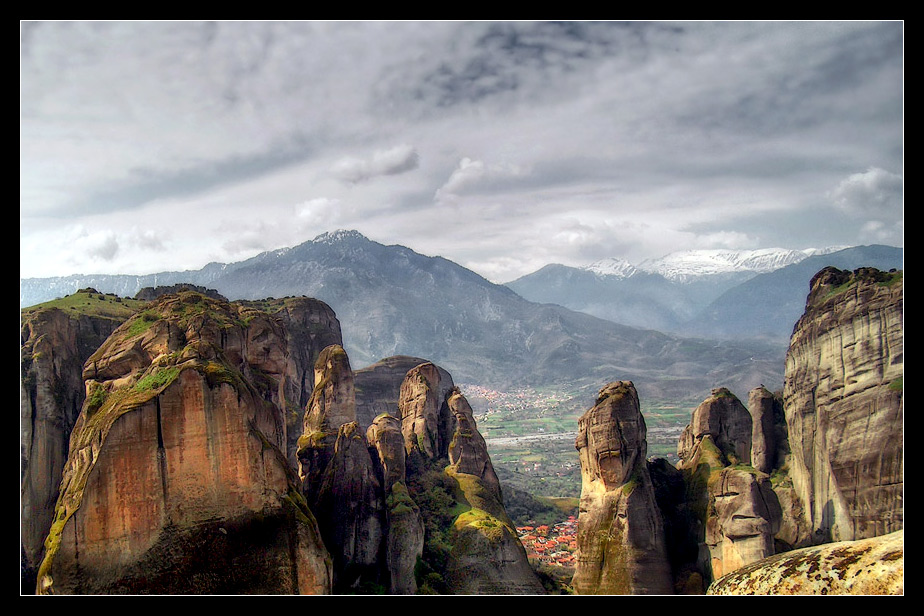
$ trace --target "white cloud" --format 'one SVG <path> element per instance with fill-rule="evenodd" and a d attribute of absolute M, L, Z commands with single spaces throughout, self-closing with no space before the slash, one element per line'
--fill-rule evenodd
<path fill-rule="evenodd" d="M 758 244 L 758 240 L 745 233 L 730 231 L 720 231 L 709 234 L 700 235 L 697 242 L 698 246 L 704 248 L 715 248 L 736 249 L 755 248 Z"/>
<path fill-rule="evenodd" d="M 416 169 L 419 165 L 419 156 L 414 147 L 404 144 L 387 149 L 374 152 L 372 156 L 366 158 L 346 157 L 335 162 L 331 169 L 331 173 L 343 182 L 354 183 L 364 182 L 378 176 L 389 175 L 398 175 Z"/>
<path fill-rule="evenodd" d="M 893 215 L 901 212 L 903 204 L 903 177 L 889 172 L 880 168 L 871 167 L 867 171 L 850 175 L 839 183 L 828 195 L 832 202 L 840 209 L 850 214 L 872 216 Z"/>
<path fill-rule="evenodd" d="M 484 190 L 492 187 L 499 188 L 505 183 L 528 175 L 528 169 L 514 164 L 503 164 L 487 165 L 481 160 L 474 160 L 465 156 L 460 162 L 449 178 L 434 194 L 437 201 L 480 189 Z"/>

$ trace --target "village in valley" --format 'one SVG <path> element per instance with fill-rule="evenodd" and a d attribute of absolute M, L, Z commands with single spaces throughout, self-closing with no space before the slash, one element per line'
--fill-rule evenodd
<path fill-rule="evenodd" d="M 574 553 L 577 549 L 577 517 L 573 516 L 568 516 L 567 520 L 553 525 L 525 526 L 517 526 L 517 534 L 527 553 L 528 559 L 546 565 L 566 567 L 574 567 L 575 563 Z"/>

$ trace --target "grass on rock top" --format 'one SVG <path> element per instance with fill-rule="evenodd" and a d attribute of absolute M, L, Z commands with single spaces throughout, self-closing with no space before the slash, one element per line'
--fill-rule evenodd
<path fill-rule="evenodd" d="M 44 309 L 59 309 L 71 314 L 114 319 L 122 321 L 127 320 L 147 303 L 143 301 L 119 297 L 113 294 L 98 293 L 92 290 L 83 289 L 65 297 L 53 300 L 22 309 L 21 316 L 25 317 Z"/>

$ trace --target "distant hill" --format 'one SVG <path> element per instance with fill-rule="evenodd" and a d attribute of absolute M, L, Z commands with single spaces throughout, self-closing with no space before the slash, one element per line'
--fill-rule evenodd
<path fill-rule="evenodd" d="M 132 296 L 142 287 L 186 282 L 210 287 L 232 300 L 301 295 L 318 298 L 331 306 L 342 324 L 344 345 L 354 366 L 361 367 L 393 355 L 408 355 L 426 358 L 448 369 L 457 382 L 471 382 L 497 388 L 561 384 L 593 391 L 613 379 L 634 380 L 642 394 L 652 398 L 700 399 L 713 387 L 721 384 L 742 392 L 760 383 L 781 384 L 785 348 L 779 345 L 693 340 L 621 325 L 554 305 L 529 302 L 505 286 L 495 284 L 444 258 L 423 256 L 403 246 L 383 246 L 351 230 L 322 235 L 295 247 L 267 252 L 245 261 L 229 265 L 211 264 L 199 271 L 153 274 L 149 276 L 78 277 L 22 280 L 21 299 L 67 291 L 67 285 L 92 286 L 98 290 Z"/>

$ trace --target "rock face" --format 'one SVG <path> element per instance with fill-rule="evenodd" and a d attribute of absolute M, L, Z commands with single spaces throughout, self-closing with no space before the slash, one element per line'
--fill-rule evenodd
<path fill-rule="evenodd" d="M 720 451 L 725 464 L 750 464 L 751 452 L 752 420 L 749 412 L 727 388 L 715 388 L 709 397 L 695 409 L 690 424 L 684 429 L 678 446 L 679 468 L 689 468 L 698 457 L 704 441 L 708 441 L 712 446 Z"/>
<path fill-rule="evenodd" d="M 354 371 L 354 380 L 357 420 L 366 430 L 376 417 L 384 413 L 400 418 L 398 406 L 401 386 L 408 372 L 417 366 L 429 362 L 424 358 L 407 356 L 392 356 L 377 362 L 365 368 Z M 439 400 L 445 400 L 449 391 L 454 387 L 453 378 L 444 368 L 437 366 L 439 374 Z"/>
<path fill-rule="evenodd" d="M 85 361 L 128 316 L 98 316 L 70 313 L 58 308 L 46 308 L 24 316 L 21 325 L 21 536 L 23 593 L 34 592 L 37 569 L 43 557 L 43 542 L 53 521 L 61 475 L 67 459 L 69 437 L 85 398 L 82 370 Z"/>
<path fill-rule="evenodd" d="M 302 489 L 310 508 L 315 512 L 324 541 L 331 551 L 333 560 L 333 583 L 335 592 L 357 592 L 364 584 L 377 584 L 380 578 L 380 553 L 385 535 L 384 493 L 363 433 L 355 419 L 355 400 L 352 372 L 347 354 L 340 345 L 332 345 L 322 351 L 315 365 L 315 385 L 305 417 L 304 428 L 297 452 Z"/>
<path fill-rule="evenodd" d="M 448 448 L 450 465 L 445 468 L 445 474 L 456 482 L 460 503 L 469 509 L 454 519 L 452 533 L 452 545 L 446 570 L 446 579 L 452 594 L 540 594 L 544 591 L 528 562 L 525 550 L 517 537 L 515 528 L 504 508 L 500 486 L 488 453 L 485 441 L 477 429 L 471 407 L 459 390 L 452 390 L 447 404 L 455 420 L 454 432 Z"/>
<path fill-rule="evenodd" d="M 429 461 L 439 458 L 441 453 L 446 451 L 446 439 L 448 415 L 443 407 L 444 400 L 440 398 L 440 376 L 437 367 L 431 363 L 424 363 L 410 370 L 407 374 L 401 386 L 399 398 L 399 408 L 401 412 L 402 429 L 408 456 L 415 461 L 419 459 Z"/>
<path fill-rule="evenodd" d="M 795 326 L 786 360 L 784 388 L 785 411 L 791 450 L 790 474 L 812 531 L 812 543 L 860 539 L 889 533 L 903 528 L 903 285 L 901 272 L 886 273 L 866 268 L 852 272 L 826 268 L 813 277 L 804 315 Z"/>
<path fill-rule="evenodd" d="M 580 454 L 582 474 L 582 488 L 578 530 L 577 564 L 572 584 L 577 594 L 672 594 L 671 574 L 666 551 L 663 524 L 646 463 L 647 447 L 645 422 L 640 412 L 637 393 L 631 381 L 609 383 L 600 391 L 595 406 L 580 418 L 576 446 Z"/>
<path fill-rule="evenodd" d="M 376 474 L 364 436 L 355 421 L 340 425 L 331 460 L 319 477 L 320 485 L 307 491 L 315 497 L 308 502 L 317 517 L 322 536 L 333 557 L 334 591 L 342 593 L 362 591 L 364 584 L 379 583 L 382 552 L 385 545 L 386 521 L 382 486 Z"/>
<path fill-rule="evenodd" d="M 425 530 L 419 508 L 409 494 L 406 485 L 406 454 L 404 437 L 401 431 L 401 421 L 384 412 L 374 419 L 367 432 L 367 441 L 378 457 L 386 500 L 387 537 L 386 550 L 386 567 L 389 574 L 389 594 L 415 594 L 418 588 L 415 576 L 415 567 L 423 552 Z"/>
<path fill-rule="evenodd" d="M 287 416 L 287 456 L 293 468 L 297 468 L 297 441 L 302 433 L 305 412 L 315 385 L 315 365 L 323 349 L 333 345 L 342 345 L 342 335 L 339 321 L 331 308 L 320 300 L 301 297 L 278 300 L 267 309 L 283 322 L 286 334 L 288 359 L 285 392 Z M 275 303 L 282 305 L 274 311 Z"/>
<path fill-rule="evenodd" d="M 788 436 L 785 429 L 785 420 L 782 407 L 782 400 L 773 395 L 770 391 L 763 387 L 758 387 L 749 392 L 748 407 L 752 420 L 752 430 L 751 463 L 754 468 L 764 473 L 769 473 L 782 464 L 782 457 L 788 453 Z"/>
<path fill-rule="evenodd" d="M 705 586 L 718 577 L 744 565 L 775 554 L 774 536 L 782 525 L 782 510 L 768 475 L 751 466 L 751 443 L 753 423 L 748 411 L 727 388 L 715 388 L 710 397 L 697 407 L 678 444 L 679 464 L 685 484 L 685 497 L 682 507 L 674 507 L 685 515 L 674 517 L 675 528 L 686 524 L 687 532 L 674 533 L 674 543 L 669 548 L 675 559 L 674 568 L 678 586 L 694 591 L 694 578 L 701 579 Z M 694 552 L 689 545 L 690 540 L 697 542 L 694 561 Z M 763 440 L 763 430 L 757 430 Z"/>
<path fill-rule="evenodd" d="M 769 477 L 763 473 L 737 468 L 724 468 L 708 486 L 710 507 L 707 519 L 705 542 L 710 552 L 712 577 L 718 578 L 747 564 L 758 561 L 774 554 L 774 536 L 780 529 L 782 513 L 778 499 L 772 489 Z"/>
<path fill-rule="evenodd" d="M 85 363 L 84 374 L 88 395 L 70 439 L 69 454 L 46 554 L 39 572 L 38 593 L 78 593 L 238 594 L 323 593 L 331 590 L 330 561 L 312 513 L 299 494 L 297 481 L 285 458 L 284 382 L 287 371 L 285 334 L 278 320 L 262 312 L 235 306 L 191 292 L 164 296 L 120 327 Z"/>
<path fill-rule="evenodd" d="M 904 595 L 904 576 L 903 557 L 904 545 L 903 530 L 891 534 L 869 539 L 840 542 L 805 548 L 781 554 L 739 569 L 715 582 L 706 593 L 713 595 Z"/>

